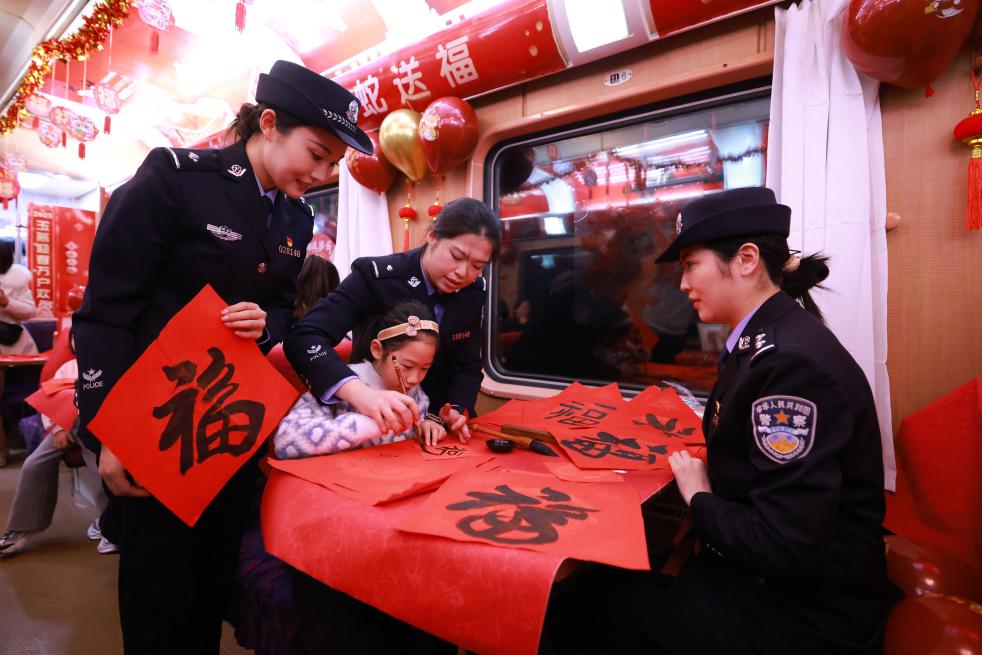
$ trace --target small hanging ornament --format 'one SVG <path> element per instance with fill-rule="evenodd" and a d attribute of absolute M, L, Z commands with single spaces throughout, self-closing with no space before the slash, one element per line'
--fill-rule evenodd
<path fill-rule="evenodd" d="M 84 142 L 79 142 L 78 147 L 78 157 L 83 160 L 85 159 L 86 147 Z"/>
<path fill-rule="evenodd" d="M 436 189 L 434 203 L 428 207 L 428 214 L 434 223 L 442 208 L 440 200 L 440 193 L 443 179 L 443 175 L 435 175 L 436 183 Z"/>
<path fill-rule="evenodd" d="M 20 190 L 16 172 L 0 166 L 0 201 L 4 210 L 8 209 L 10 200 L 16 200 Z"/>
<path fill-rule="evenodd" d="M 399 209 L 398 216 L 402 219 L 404 224 L 403 239 L 403 245 L 402 250 L 406 251 L 410 249 L 410 221 L 415 221 L 418 216 L 416 210 L 412 207 L 414 184 L 412 181 L 407 179 L 407 198 L 406 205 Z"/>
<path fill-rule="evenodd" d="M 247 6 L 252 4 L 252 0 L 237 0 L 235 11 L 235 28 L 241 33 L 244 31 L 246 22 Z"/>
<path fill-rule="evenodd" d="M 169 28 L 173 21 L 172 10 L 169 0 L 138 0 L 134 6 L 138 9 L 141 20 L 151 27 L 150 54 L 156 56 L 159 52 L 159 32 L 166 32 Z"/>
<path fill-rule="evenodd" d="M 105 113 L 103 133 L 109 134 L 111 130 L 111 115 L 118 113 L 121 108 L 122 102 L 116 89 L 108 84 L 104 83 L 99 83 L 93 88 L 96 105 Z"/>
<path fill-rule="evenodd" d="M 40 124 L 37 130 L 40 141 L 46 146 L 50 148 L 56 148 L 61 145 L 64 132 L 50 122 L 45 122 Z"/>
<path fill-rule="evenodd" d="M 970 62 L 975 99 L 975 108 L 969 115 L 958 123 L 954 129 L 954 138 L 971 147 L 971 157 L 969 163 L 967 178 L 967 197 L 965 223 L 968 230 L 982 230 L 982 99 L 980 99 L 980 85 L 982 81 L 977 75 L 974 66 L 975 57 L 973 52 Z"/>

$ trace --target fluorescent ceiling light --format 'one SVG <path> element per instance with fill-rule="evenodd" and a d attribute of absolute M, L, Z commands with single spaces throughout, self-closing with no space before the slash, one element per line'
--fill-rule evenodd
<path fill-rule="evenodd" d="M 22 171 L 17 174 L 20 187 L 26 190 L 32 190 L 40 188 L 49 183 L 50 177 L 45 174 L 33 173 L 25 171 Z"/>
<path fill-rule="evenodd" d="M 596 0 L 565 0 L 564 4 L 571 34 L 578 52 L 583 53 L 598 47 L 619 41 L 630 36 L 627 20 L 621 0 L 600 2 Z"/>

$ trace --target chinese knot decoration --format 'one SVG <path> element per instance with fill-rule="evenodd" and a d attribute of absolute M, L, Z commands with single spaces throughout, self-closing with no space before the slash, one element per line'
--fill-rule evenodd
<path fill-rule="evenodd" d="M 70 36 L 60 40 L 51 39 L 43 41 L 34 48 L 27 71 L 6 111 L 0 117 L 0 134 L 10 133 L 17 127 L 21 118 L 26 116 L 25 106 L 29 97 L 41 88 L 51 69 L 51 62 L 56 59 L 69 60 L 79 60 L 87 56 L 87 53 L 94 49 L 100 50 L 112 27 L 118 27 L 127 16 L 130 8 L 133 4 L 133 0 L 105 0 L 96 6 L 84 20 L 82 26 Z"/>
<path fill-rule="evenodd" d="M 954 138 L 971 147 L 971 156 L 968 169 L 967 180 L 966 227 L 970 230 L 977 230 L 982 229 L 982 99 L 980 99 L 980 85 L 982 81 L 976 75 L 973 55 L 971 64 L 972 68 L 972 75 L 975 97 L 975 109 L 965 118 L 958 123 L 954 129 Z"/>
<path fill-rule="evenodd" d="M 4 210 L 8 209 L 10 200 L 14 200 L 19 194 L 20 189 L 16 171 L 4 167 L 0 167 L 0 201 Z"/>

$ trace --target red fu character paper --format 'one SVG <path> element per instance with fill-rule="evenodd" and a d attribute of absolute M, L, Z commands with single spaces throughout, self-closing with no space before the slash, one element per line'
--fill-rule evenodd
<path fill-rule="evenodd" d="M 220 321 L 221 310 L 228 305 L 208 286 L 172 318 L 158 337 L 113 388 L 88 428 L 118 456 L 133 478 L 185 522 L 192 526 L 224 485 L 264 442 L 297 398 L 298 392 L 269 364 L 253 341 L 238 337 Z"/>
<path fill-rule="evenodd" d="M 638 494 L 633 486 L 624 484 L 590 484 L 566 482 L 547 475 L 510 471 L 481 472 L 465 471 L 453 476 L 428 499 L 420 509 L 399 523 L 398 528 L 405 531 L 441 536 L 460 541 L 473 541 L 499 546 L 519 548 L 639 570 L 649 570 L 648 557 Z"/>

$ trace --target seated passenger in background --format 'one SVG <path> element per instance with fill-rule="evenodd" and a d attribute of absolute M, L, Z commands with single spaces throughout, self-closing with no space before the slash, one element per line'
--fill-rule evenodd
<path fill-rule="evenodd" d="M 0 539 L 0 556 L 11 555 L 23 551 L 37 534 L 45 530 L 51 525 L 58 498 L 59 475 L 60 463 L 67 452 L 79 443 L 73 431 L 65 430 L 42 413 L 41 418 L 44 435 L 40 444 L 26 459 L 22 466 L 14 499 L 4 532 Z M 118 552 L 118 548 L 100 533 L 99 519 L 94 519 L 86 534 L 91 540 L 99 540 L 98 551 L 103 554 Z M 77 361 L 73 356 L 56 371 L 51 380 L 67 380 L 73 384 L 78 375 Z M 97 473 L 96 455 L 81 445 L 81 452 L 85 463 L 93 472 Z M 106 498 L 99 486 L 97 502 L 102 509 L 106 503 Z M 74 354 L 73 342 L 69 341 Z"/>
<path fill-rule="evenodd" d="M 397 361 L 406 385 L 406 392 L 416 402 L 422 416 L 429 408 L 429 399 L 420 386 L 431 366 L 437 350 L 439 330 L 428 307 L 416 301 L 407 301 L 399 304 L 380 320 L 371 322 L 362 334 L 356 335 L 351 368 L 362 382 L 374 389 L 401 395 L 402 388 L 393 364 L 394 357 Z M 414 437 L 412 427 L 400 433 L 381 433 L 375 420 L 357 412 L 346 402 L 340 401 L 327 405 L 320 404 L 310 392 L 303 394 L 281 423 L 274 438 L 274 451 L 281 459 L 292 459 L 332 453 L 353 448 L 391 443 Z M 419 425 L 427 445 L 433 445 L 445 436 L 447 430 L 435 420 L 425 418 Z"/>

